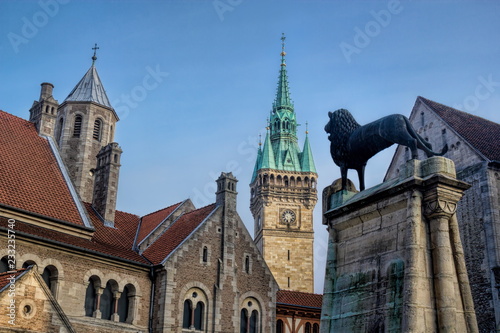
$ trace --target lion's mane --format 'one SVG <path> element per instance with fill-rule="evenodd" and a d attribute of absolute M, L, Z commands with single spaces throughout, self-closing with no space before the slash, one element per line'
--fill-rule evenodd
<path fill-rule="evenodd" d="M 328 131 L 330 135 L 329 139 L 332 143 L 332 156 L 335 163 L 340 166 L 345 162 L 348 154 L 348 142 L 349 138 L 354 131 L 361 126 L 347 109 L 340 109 L 335 111 L 331 114 L 330 121 L 328 124 Z"/>

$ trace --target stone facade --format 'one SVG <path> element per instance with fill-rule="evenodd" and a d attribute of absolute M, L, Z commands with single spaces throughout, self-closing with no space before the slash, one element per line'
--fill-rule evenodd
<path fill-rule="evenodd" d="M 466 183 L 456 180 L 453 161 L 440 157 L 434 157 L 423 161 L 411 160 L 401 169 L 400 176 L 370 189 L 354 194 L 342 203 L 338 203 L 339 192 L 332 194 L 327 198 L 324 213 L 329 232 L 329 242 L 323 303 L 321 332 L 355 331 L 378 332 L 478 332 L 477 325 L 455 211 L 464 190 L 469 187 Z"/>
<path fill-rule="evenodd" d="M 97 167 L 97 155 L 103 147 L 112 142 L 114 134 L 114 129 L 118 120 L 113 110 L 92 102 L 63 102 L 58 109 L 57 123 L 55 131 L 56 135 L 55 139 L 59 146 L 60 151 L 71 178 L 81 198 L 85 202 L 92 202 L 94 183 L 94 178 L 90 171 Z"/>
<path fill-rule="evenodd" d="M 0 250 L 0 281 L 3 273 L 22 274 L 28 266 L 32 277 L 25 292 L 22 282 L 16 302 L 36 302 L 38 317 L 32 322 L 23 322 L 19 332 L 93 332 L 98 333 L 131 332 L 275 332 L 277 284 L 271 272 L 236 211 L 237 181 L 231 173 L 221 175 L 217 182 L 216 203 L 196 210 L 190 199 L 141 217 L 115 210 L 119 176 L 121 149 L 112 139 L 117 119 L 93 65 L 61 105 L 52 97 L 53 84 L 43 83 L 40 100 L 31 109 L 31 123 L 2 111 L 0 117 L 0 154 L 7 167 L 0 176 L 0 218 L 0 231 L 15 234 L 15 255 L 6 247 Z M 4 315 L 0 319 L 0 330 L 9 331 L 16 330 Z M 6 302 L 9 293 L 0 285 L 0 302 Z"/>
<path fill-rule="evenodd" d="M 256 219 L 255 230 L 255 241 L 276 278 L 280 288 L 308 292 L 313 292 L 314 278 L 313 245 L 314 240 L 313 223 L 313 210 L 317 199 L 315 174 L 309 173 L 296 173 L 277 172 L 273 170 L 261 170 L 255 182 L 251 186 L 252 195 L 251 202 L 251 210 Z M 289 211 L 293 212 L 294 216 L 293 221 L 286 221 L 283 215 Z"/>
<path fill-rule="evenodd" d="M 409 118 L 415 129 L 438 150 L 446 143 L 449 148 L 446 157 L 454 161 L 457 173 L 457 178 L 471 185 L 459 202 L 457 210 L 457 216 L 469 279 L 480 331 L 485 332 L 496 332 L 500 327 L 500 300 L 499 296 L 500 276 L 500 266 L 499 247 L 500 231 L 496 226 L 500 221 L 498 208 L 500 203 L 500 165 L 497 161 L 499 153 L 498 145 L 500 134 L 500 125 L 490 122 L 486 120 L 423 98 L 419 96 Z M 386 179 L 398 177 L 405 162 L 409 157 L 409 152 L 402 147 L 398 147 L 386 175 Z"/>
<path fill-rule="evenodd" d="M 63 246 L 35 243 L 31 239 L 18 236 L 16 240 L 17 255 L 17 267 L 26 267 L 36 265 L 32 270 L 41 276 L 46 276 L 51 283 L 49 289 L 55 299 L 71 322 L 77 332 L 83 331 L 98 332 L 136 332 L 140 330 L 146 331 L 148 326 L 150 290 L 149 267 L 146 265 L 128 264 L 118 261 L 90 255 L 84 251 L 71 251 Z M 116 296 L 123 292 L 126 285 L 129 291 L 130 307 L 127 312 L 129 318 L 122 318 L 116 317 L 112 320 L 100 320 L 100 316 L 92 317 L 86 316 L 85 309 L 86 304 L 85 297 L 91 278 L 95 283 L 95 287 L 101 295 L 108 283 L 112 285 L 112 291 Z M 0 257 L 4 257 L 8 253 L 4 250 L 0 252 Z"/>
<path fill-rule="evenodd" d="M 40 275 L 36 272 L 37 268 L 32 266 L 29 269 L 14 273 L 6 273 L 0 274 L 0 283 L 8 281 L 6 285 L 0 285 L 0 289 L 7 288 L 8 292 L 4 292 L 0 294 L 0 318 L 4 321 L 7 317 L 10 322 L 10 327 L 0 327 L 0 332 L 4 333 L 21 332 L 40 332 L 71 333 L 75 332 L 67 317 L 58 305 L 49 289 L 45 284 Z"/>
<path fill-rule="evenodd" d="M 203 304 L 202 322 L 200 330 L 208 332 L 246 332 L 245 322 L 250 325 L 252 314 L 256 312 L 259 324 L 257 332 L 274 332 L 275 326 L 277 285 L 269 269 L 236 211 L 236 180 L 231 174 L 223 175 L 218 179 L 217 207 L 207 219 L 175 253 L 167 258 L 161 267 L 155 268 L 155 292 L 159 315 L 153 324 L 154 332 L 189 332 L 184 327 L 183 321 L 185 318 L 184 305 L 187 300 L 195 309 L 199 303 Z"/>

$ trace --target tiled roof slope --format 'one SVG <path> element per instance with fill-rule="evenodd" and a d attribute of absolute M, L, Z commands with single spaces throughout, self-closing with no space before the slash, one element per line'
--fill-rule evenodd
<path fill-rule="evenodd" d="M 10 272 L 0 273 L 0 292 L 2 292 L 6 286 L 8 286 L 11 282 L 10 278 L 14 275 L 14 281 L 16 280 L 24 273 L 28 270 L 27 268 L 23 268 L 23 269 L 16 270 L 12 272 Z"/>
<path fill-rule="evenodd" d="M 322 299 L 323 295 L 319 294 L 308 293 L 295 291 L 285 290 L 279 290 L 277 294 L 277 304 L 282 304 L 293 305 L 302 307 L 315 308 L 322 308 Z"/>
<path fill-rule="evenodd" d="M 491 121 L 444 105 L 419 96 L 418 99 L 422 100 L 430 108 L 461 136 L 490 161 L 500 161 L 500 125 Z"/>
<path fill-rule="evenodd" d="M 9 206 L 55 219 L 66 221 L 75 224 L 85 226 L 83 222 L 47 140 L 39 136 L 33 123 L 4 112 L 0 110 L 0 203 Z"/>
<path fill-rule="evenodd" d="M 64 245 L 64 244 L 84 250 L 93 251 L 101 254 L 120 258 L 144 264 L 149 264 L 148 261 L 132 250 L 132 244 L 139 218 L 135 215 L 117 211 L 115 217 L 115 227 L 105 227 L 91 208 L 88 212 L 96 230 L 91 240 L 45 228 L 20 221 L 16 221 L 15 227 L 16 239 L 23 235 L 54 242 Z M 0 217 L 0 229 L 7 229 L 7 218 Z M 90 204 L 86 204 L 88 209 Z"/>
<path fill-rule="evenodd" d="M 215 204 L 211 204 L 211 205 L 192 211 L 183 215 L 166 229 L 166 230 L 154 243 L 143 252 L 143 256 L 145 257 L 154 264 L 159 264 L 181 244 L 210 214 L 216 208 Z"/>
<path fill-rule="evenodd" d="M 133 250 L 134 239 L 139 222 L 139 216 L 117 210 L 115 216 L 114 227 L 105 226 L 92 207 L 90 203 L 85 203 L 90 218 L 96 230 L 91 240 L 95 248 L 100 248 L 98 250 L 107 254 L 127 259 L 142 262 L 148 262 Z"/>
<path fill-rule="evenodd" d="M 182 203 L 178 203 L 168 207 L 149 214 L 142 217 L 138 233 L 137 240 L 137 245 L 152 231 L 164 220 Z"/>

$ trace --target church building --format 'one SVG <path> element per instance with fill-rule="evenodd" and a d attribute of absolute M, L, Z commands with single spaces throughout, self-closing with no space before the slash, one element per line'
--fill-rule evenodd
<path fill-rule="evenodd" d="M 0 248 L 0 332 L 93 332 L 97 333 L 128 332 L 230 332 L 251 333 L 274 332 L 276 325 L 276 297 L 278 286 L 272 273 L 236 211 L 237 179 L 230 173 L 222 173 L 217 181 L 216 202 L 198 209 L 187 199 L 141 217 L 134 214 L 115 210 L 122 148 L 114 141 L 114 132 L 119 119 L 108 98 L 95 66 L 95 51 L 91 67 L 61 104 L 54 98 L 52 83 L 42 83 L 40 98 L 33 103 L 28 121 L 0 110 L 0 229 L 6 245 Z"/>

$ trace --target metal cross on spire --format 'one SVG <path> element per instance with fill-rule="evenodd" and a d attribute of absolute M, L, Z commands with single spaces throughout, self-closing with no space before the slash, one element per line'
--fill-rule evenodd
<path fill-rule="evenodd" d="M 282 65 L 286 66 L 285 59 L 286 52 L 285 51 L 285 42 L 286 38 L 284 33 L 282 33 L 282 38 L 281 36 L 282 44 L 282 50 L 281 54 L 282 58 Z"/>
<path fill-rule="evenodd" d="M 93 66 L 96 60 L 97 60 L 96 53 L 97 49 L 99 49 L 99 47 L 97 47 L 97 43 L 94 44 L 96 45 L 92 48 L 94 51 L 94 53 L 92 59 L 92 64 Z"/>

